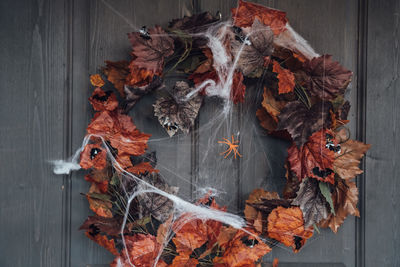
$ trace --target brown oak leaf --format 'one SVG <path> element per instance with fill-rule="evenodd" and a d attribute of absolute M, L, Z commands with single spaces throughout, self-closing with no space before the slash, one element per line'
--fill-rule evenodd
<path fill-rule="evenodd" d="M 193 124 L 197 116 L 202 103 L 203 97 L 199 95 L 196 95 L 189 99 L 186 99 L 187 94 L 191 92 L 194 88 L 189 87 L 187 83 L 183 81 L 178 81 L 173 88 L 173 92 L 168 96 L 159 98 L 154 105 L 154 114 L 158 119 L 160 123 L 166 130 L 169 136 L 173 136 L 180 130 L 185 133 L 188 133 L 190 128 Z"/>
<path fill-rule="evenodd" d="M 263 67 L 264 63 L 264 58 L 271 55 L 273 51 L 273 34 L 270 28 L 261 23 L 258 19 L 255 19 L 250 29 L 248 38 L 251 44 L 249 45 L 242 42 L 238 40 L 231 40 L 232 52 L 234 56 L 240 56 L 237 62 L 237 67 L 242 71 L 243 75 L 247 76 L 259 67 Z"/>
<path fill-rule="evenodd" d="M 294 101 L 288 103 L 281 111 L 281 112 L 278 116 L 279 122 L 277 128 L 279 130 L 287 130 L 298 147 L 302 146 L 314 132 L 318 131 L 323 128 L 329 129 L 331 124 L 331 120 L 330 111 L 333 105 L 329 102 L 318 102 L 309 109 L 300 101 Z"/>
<path fill-rule="evenodd" d="M 328 182 L 334 185 L 334 176 L 333 165 L 335 156 L 335 152 L 329 148 L 329 141 L 334 134 L 329 130 L 322 129 L 321 131 L 315 132 L 303 146 L 299 149 L 294 143 L 288 150 L 288 157 L 287 159 L 289 164 L 290 170 L 294 172 L 299 179 L 301 180 L 307 177 L 311 177 L 324 182 Z"/>
<path fill-rule="evenodd" d="M 308 178 L 303 180 L 297 193 L 297 197 L 292 201 L 292 205 L 296 205 L 299 206 L 303 214 L 304 224 L 306 228 L 310 227 L 318 223 L 322 220 L 328 218 L 330 211 L 330 207 L 328 203 L 325 198 L 320 191 L 319 187 L 319 183 L 317 180 Z"/>
<path fill-rule="evenodd" d="M 358 190 L 356 185 L 354 181 L 339 179 L 339 180 L 332 195 L 332 199 L 334 204 L 335 210 L 335 214 L 329 214 L 328 218 L 327 218 L 319 223 L 319 226 L 325 228 L 330 227 L 332 231 L 336 233 L 338 229 L 342 224 L 347 216 L 350 215 L 359 216 L 359 212 L 357 208 L 358 196 Z"/>
<path fill-rule="evenodd" d="M 268 236 L 280 242 L 289 247 L 292 247 L 295 252 L 298 252 L 305 243 L 307 239 L 313 235 L 313 231 L 312 228 L 305 227 L 303 218 L 303 214 L 301 209 L 297 207 L 292 207 L 286 208 L 282 207 L 278 207 L 271 211 L 268 217 Z"/>
<path fill-rule="evenodd" d="M 281 94 L 293 92 L 295 85 L 295 77 L 293 73 L 289 70 L 281 67 L 279 63 L 278 62 L 274 60 L 273 63 L 273 72 L 277 73 L 277 77 L 279 81 L 278 84 L 278 90 L 279 94 Z"/>
<path fill-rule="evenodd" d="M 346 138 L 345 129 L 342 129 L 337 133 L 336 138 L 340 144 L 340 151 L 337 153 L 335 153 L 335 158 L 333 164 L 333 169 L 341 178 L 346 180 L 351 179 L 364 172 L 359 168 L 360 161 L 364 155 L 371 146 L 355 140 L 348 140 L 342 143 Z"/>
<path fill-rule="evenodd" d="M 348 70 L 343 67 L 337 62 L 332 61 L 332 55 L 323 55 L 312 59 L 304 63 L 304 68 L 305 75 L 300 74 L 300 80 L 304 80 L 305 86 L 312 94 L 324 100 L 331 100 L 335 98 L 339 95 L 343 95 L 347 87 L 351 80 L 352 76 L 352 72 Z"/>
<path fill-rule="evenodd" d="M 174 43 L 173 39 L 169 37 L 163 29 L 159 26 L 155 26 L 154 28 L 149 29 L 149 33 L 150 37 L 149 39 L 142 37 L 139 32 L 135 32 L 128 34 L 129 39 L 132 45 L 132 53 L 135 58 L 133 60 L 133 65 L 137 67 L 152 71 L 157 74 L 162 73 L 164 65 L 164 59 L 169 56 L 173 54 L 174 50 Z"/>
<path fill-rule="evenodd" d="M 237 8 L 232 8 L 232 19 L 234 20 L 234 24 L 239 27 L 248 27 L 252 25 L 255 19 L 261 20 L 260 21 L 271 28 L 275 35 L 277 35 L 286 30 L 286 25 L 287 21 L 286 17 L 286 13 L 275 9 L 268 8 L 258 4 L 253 3 L 240 0 Z"/>

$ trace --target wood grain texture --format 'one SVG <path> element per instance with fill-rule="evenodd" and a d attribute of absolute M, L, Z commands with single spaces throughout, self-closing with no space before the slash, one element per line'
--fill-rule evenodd
<path fill-rule="evenodd" d="M 67 75 L 67 13 L 64 8 L 64 1 L 0 1 L 0 55 L 2 62 L 0 69 L 1 88 L 0 109 L 0 160 L 1 164 L 0 177 L 0 266 L 60 266 L 62 255 L 62 213 L 63 177 L 54 175 L 49 161 L 65 157 L 65 132 L 66 97 L 68 89 L 66 85 Z"/>
<path fill-rule="evenodd" d="M 367 69 L 366 75 L 365 138 L 367 143 L 371 143 L 372 147 L 366 159 L 365 182 L 366 191 L 364 196 L 365 206 L 365 213 L 360 215 L 365 217 L 365 266 L 400 266 L 400 256 L 398 252 L 400 245 L 400 184 L 399 175 L 400 147 L 399 143 L 400 119 L 400 111 L 399 107 L 400 93 L 400 2 L 396 0 L 386 1 L 368 1 L 368 10 Z"/>

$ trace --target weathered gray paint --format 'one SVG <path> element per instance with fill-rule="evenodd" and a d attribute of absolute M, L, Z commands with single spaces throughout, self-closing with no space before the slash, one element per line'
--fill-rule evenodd
<path fill-rule="evenodd" d="M 87 191 L 88 185 L 83 179 L 83 171 L 63 177 L 53 175 L 48 160 L 66 157 L 79 146 L 92 113 L 87 101 L 91 90 L 88 80 L 90 74 L 96 73 L 105 60 L 118 60 L 129 57 L 129 46 L 125 33 L 132 31 L 132 25 L 166 24 L 170 19 L 201 11 L 221 11 L 225 19 L 236 4 L 233 0 L 204 0 L 200 1 L 178 0 L 159 1 L 153 0 L 47 0 L 35 1 L 25 0 L 9 1 L 3 0 L 0 4 L 0 57 L 2 61 L 0 68 L 1 91 L 0 106 L 0 163 L 0 266 L 100 266 L 113 260 L 110 254 L 88 239 L 77 229 L 89 213 L 87 200 L 79 194 Z M 355 75 L 347 98 L 352 100 L 351 122 L 350 128 L 354 136 L 373 145 L 365 161 L 365 174 L 358 179 L 361 190 L 361 219 L 349 218 L 336 235 L 326 231 L 314 239 L 297 255 L 277 247 L 265 259 L 266 263 L 278 256 L 282 266 L 321 266 L 400 266 L 399 243 L 400 185 L 397 168 L 399 145 L 398 131 L 400 119 L 398 115 L 399 89 L 399 21 L 400 5 L 398 0 L 375 1 L 351 0 L 299 0 L 257 1 L 286 11 L 291 24 L 319 53 L 331 54 L 346 67 L 353 70 Z M 212 157 L 206 156 L 204 149 L 208 132 L 195 130 L 210 119 L 217 106 L 214 101 L 207 101 L 191 135 L 172 138 L 164 145 L 160 142 L 150 143 L 150 149 L 156 150 L 160 165 L 168 166 L 169 170 L 161 169 L 167 180 L 180 186 L 181 195 L 188 198 L 195 197 L 190 181 L 203 185 L 213 181 L 201 176 L 204 166 L 216 164 Z M 228 170 L 231 180 L 219 181 L 218 185 L 228 191 L 229 208 L 234 211 L 242 209 L 244 200 L 253 188 L 260 186 L 273 190 L 281 190 L 283 168 L 239 160 L 234 167 Z M 153 134 L 153 138 L 167 137 L 152 114 L 151 102 L 154 98 L 150 96 L 142 100 L 131 114 L 139 129 Z M 235 107 L 232 123 L 244 129 L 249 120 L 254 120 L 255 106 L 248 110 L 244 108 L 259 97 L 255 91 L 248 90 L 246 103 Z M 274 156 L 270 158 L 272 165 L 281 164 L 286 154 L 284 143 L 265 136 L 262 142 Z M 243 154 L 248 154 L 256 144 L 251 140 L 251 132 L 241 130 Z M 221 127 L 217 135 L 226 136 L 231 135 Z M 179 172 L 181 178 L 176 178 L 173 172 Z"/>

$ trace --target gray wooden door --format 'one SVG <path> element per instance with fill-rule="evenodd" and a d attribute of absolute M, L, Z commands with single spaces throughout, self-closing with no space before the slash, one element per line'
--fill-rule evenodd
<path fill-rule="evenodd" d="M 88 76 L 97 72 L 105 60 L 117 60 L 128 58 L 130 48 L 126 36 L 133 26 L 160 24 L 164 25 L 171 19 L 202 11 L 221 11 L 225 19 L 237 1 L 224 0 L 1 0 L 0 5 L 0 84 L 1 88 L 0 107 L 0 266 L 100 266 L 113 260 L 110 254 L 88 239 L 78 229 L 89 212 L 87 201 L 79 194 L 88 190 L 88 184 L 84 180 L 82 171 L 65 177 L 53 175 L 49 160 L 68 157 L 79 146 L 92 113 L 87 101 L 90 91 Z M 371 0 L 265 0 L 260 3 L 286 11 L 291 25 L 321 54 L 329 54 L 355 73 L 348 98 L 352 101 L 350 130 L 357 138 L 373 145 L 364 163 L 365 174 L 358 178 L 361 219 L 349 218 L 336 235 L 327 230 L 317 235 L 297 254 L 278 247 L 265 257 L 266 264 L 277 256 L 283 266 L 400 266 L 400 180 L 398 168 L 400 145 L 399 75 L 400 71 L 400 0 L 375 1 Z M 206 185 L 214 182 L 213 178 L 203 176 L 205 166 L 212 166 L 216 162 L 204 149 L 209 133 L 205 130 L 168 140 L 168 145 L 152 141 L 150 148 L 157 150 L 160 170 L 172 184 L 177 184 L 185 197 L 192 198 L 196 195 L 194 185 Z M 279 167 L 285 156 L 285 145 L 266 136 L 262 145 L 274 156 L 270 159 L 277 167 L 269 167 L 257 162 L 240 161 L 224 175 L 217 185 L 228 192 L 224 197 L 231 211 L 241 210 L 246 198 L 253 188 L 261 186 L 271 190 L 280 190 L 284 168 Z M 167 137 L 152 115 L 151 96 L 141 101 L 131 114 L 139 129 L 152 134 L 154 139 Z M 246 103 L 235 108 L 232 123 L 242 127 L 255 117 L 251 109 L 243 112 Z M 207 101 L 196 124 L 200 128 L 211 118 L 217 107 L 212 101 Z M 254 145 L 249 131 L 241 133 L 245 155 Z M 221 129 L 220 136 L 232 134 Z M 249 92 L 250 102 L 255 93 Z"/>

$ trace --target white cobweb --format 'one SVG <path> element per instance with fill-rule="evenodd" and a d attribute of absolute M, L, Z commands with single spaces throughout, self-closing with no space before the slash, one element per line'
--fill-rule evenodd
<path fill-rule="evenodd" d="M 158 159 L 156 168 L 160 170 L 160 174 L 171 186 L 180 186 L 178 195 L 170 194 L 148 183 L 137 176 L 122 169 L 107 146 L 102 136 L 94 136 L 101 139 L 109 160 L 114 168 L 121 173 L 120 180 L 134 180 L 137 185 L 133 191 L 124 188 L 127 205 L 121 231 L 122 242 L 126 249 L 124 230 L 128 220 L 131 202 L 139 196 L 147 194 L 160 194 L 174 203 L 171 216 L 175 221 L 185 214 L 184 223 L 194 220 L 214 220 L 252 234 L 245 229 L 246 222 L 243 216 L 244 201 L 253 188 L 262 187 L 270 191 L 281 190 L 285 180 L 283 166 L 287 144 L 283 141 L 266 136 L 259 124 L 255 113 L 262 99 L 263 88 L 259 86 L 246 87 L 245 103 L 234 105 L 230 99 L 234 73 L 241 49 L 234 59 L 225 51 L 223 42 L 228 28 L 233 26 L 233 21 L 217 22 L 204 32 L 193 34 L 193 36 L 206 38 L 213 55 L 214 66 L 220 81 L 206 80 L 187 96 L 187 101 L 205 87 L 208 96 L 200 111 L 199 126 L 193 128 L 189 135 L 178 134 L 171 138 L 166 133 L 154 135 L 148 142 L 149 146 L 148 151 L 156 150 Z M 284 32 L 273 40 L 276 44 L 299 52 L 309 59 L 318 56 L 305 40 L 300 36 L 287 24 Z M 67 174 L 80 168 L 79 163 L 80 153 L 94 135 L 86 135 L 83 140 L 82 145 L 68 161 L 56 160 L 52 162 L 55 174 Z M 133 111 L 133 121 L 142 132 L 153 134 L 151 130 L 155 127 L 148 127 L 149 121 L 159 126 L 156 118 L 147 118 L 146 122 L 136 123 L 135 118 L 152 112 L 151 100 L 152 96 L 148 96 L 136 105 Z M 231 155 L 225 159 L 221 152 L 226 151 L 226 146 L 217 142 L 224 138 L 231 139 L 231 136 L 240 141 L 239 151 L 242 157 L 236 159 Z M 195 205 L 195 201 L 210 192 L 217 200 L 217 204 L 229 206 L 228 213 L 207 207 Z M 164 247 L 174 235 L 171 228 L 152 266 L 156 266 Z M 267 239 L 262 239 L 266 244 L 278 246 L 286 250 L 290 249 Z M 197 155 L 195 160 L 184 157 L 193 154 Z M 130 265 L 134 266 L 132 260 L 127 256 Z M 273 185 L 279 178 L 281 184 Z M 175 232 L 180 230 L 174 227 Z M 254 33 L 250 32 L 247 37 Z M 179 153 L 185 155 L 180 157 Z"/>

